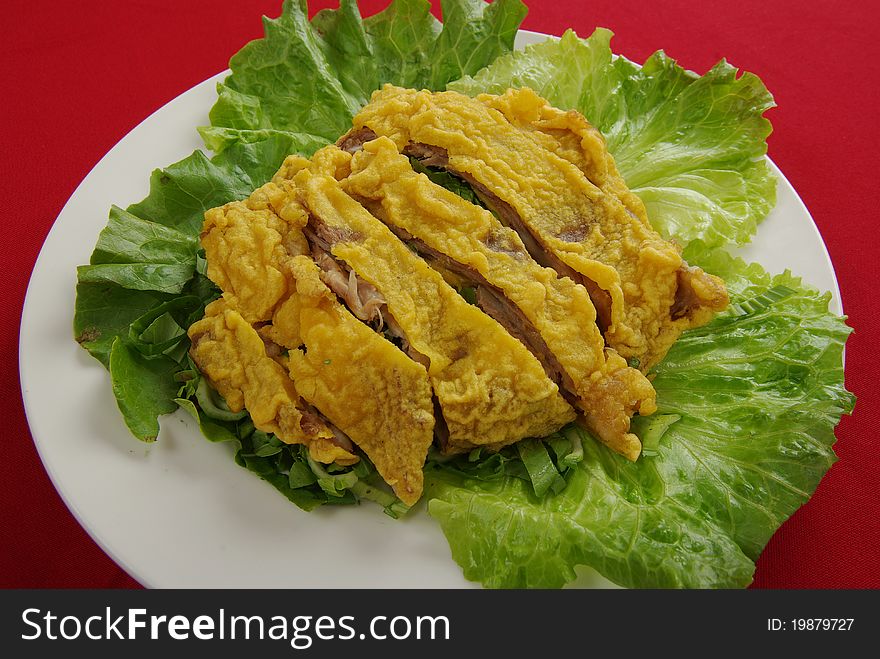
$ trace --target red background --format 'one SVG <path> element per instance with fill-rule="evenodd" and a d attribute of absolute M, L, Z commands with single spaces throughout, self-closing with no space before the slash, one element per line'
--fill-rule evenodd
<path fill-rule="evenodd" d="M 880 341 L 874 289 L 878 282 L 875 227 L 878 132 L 876 127 L 880 22 L 870 0 L 840 3 L 833 0 L 729 0 L 713 1 L 533 0 L 523 27 L 558 35 L 569 25 L 586 37 L 597 24 L 615 31 L 614 49 L 639 62 L 660 47 L 686 67 L 702 73 L 722 56 L 739 67 L 759 74 L 779 104 L 768 115 L 774 126 L 768 151 L 801 195 L 822 232 L 836 268 L 849 322 L 856 330 L 847 346 L 846 386 L 859 397 L 855 414 L 839 423 L 836 450 L 841 459 L 822 481 L 814 497 L 777 532 L 758 562 L 755 587 L 877 588 L 880 584 L 880 507 L 876 429 L 880 426 L 875 345 Z M 147 115 L 184 91 L 226 67 L 229 57 L 248 41 L 261 36 L 260 15 L 279 15 L 281 0 L 176 0 L 45 2 L 14 0 L 4 3 L 4 37 L 0 42 L 2 73 L 2 208 L 7 232 L 4 242 L 0 296 L 0 417 L 4 425 L 0 463 L 0 587 L 134 587 L 138 584 L 114 564 L 75 521 L 50 483 L 36 453 L 23 412 L 17 367 L 18 327 L 28 278 L 44 238 L 68 197 L 100 157 Z M 363 15 L 382 9 L 387 0 L 361 0 Z M 337 3 L 313 0 L 312 11 Z"/>

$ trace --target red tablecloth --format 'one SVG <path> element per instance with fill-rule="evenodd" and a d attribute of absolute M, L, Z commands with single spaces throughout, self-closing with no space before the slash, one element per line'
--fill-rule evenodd
<path fill-rule="evenodd" d="M 556 34 L 570 26 L 586 37 L 597 24 L 615 31 L 614 49 L 639 62 L 660 47 L 688 68 L 703 72 L 721 57 L 759 75 L 774 94 L 779 107 L 768 113 L 774 126 L 769 152 L 799 192 L 821 230 L 837 270 L 845 308 L 855 332 L 847 346 L 847 387 L 858 396 L 857 411 L 838 426 L 836 451 L 841 458 L 822 481 L 814 497 L 779 530 L 758 562 L 755 587 L 880 587 L 880 461 L 876 447 L 880 404 L 876 346 L 880 337 L 874 290 L 878 283 L 875 226 L 878 131 L 876 126 L 880 21 L 870 2 L 743 0 L 625 2 L 604 0 L 533 0 L 524 28 Z M 0 314 L 2 441 L 0 457 L 0 587 L 132 587 L 138 584 L 108 558 L 73 518 L 50 483 L 35 450 L 24 415 L 16 365 L 20 314 L 29 275 L 46 234 L 68 197 L 100 157 L 148 114 L 192 86 L 227 67 L 228 58 L 246 42 L 261 35 L 260 15 L 278 16 L 282 0 L 184 0 L 41 2 L 17 0 L 5 4 L 2 52 L 2 201 L 4 225 Z M 387 0 L 362 0 L 364 15 L 380 10 Z M 336 3 L 314 0 L 313 11 Z"/>

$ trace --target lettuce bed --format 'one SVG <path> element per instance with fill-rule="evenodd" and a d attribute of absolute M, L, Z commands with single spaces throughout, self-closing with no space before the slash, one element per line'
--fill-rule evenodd
<path fill-rule="evenodd" d="M 288 153 L 310 154 L 348 129 L 352 116 L 382 83 L 477 94 L 528 84 L 559 108 L 581 110 L 603 133 L 628 184 L 644 199 L 654 227 L 683 246 L 687 260 L 727 280 L 732 306 L 707 326 L 685 333 L 653 373 L 660 411 L 635 425 L 647 448 L 639 462 L 629 463 L 596 442 L 570 433 L 503 454 L 426 465 L 426 499 L 466 577 L 492 587 L 558 587 L 573 579 L 575 565 L 588 564 L 616 583 L 636 587 L 741 587 L 751 582 L 755 560 L 774 531 L 809 497 L 835 458 L 833 428 L 854 402 L 843 386 L 842 350 L 850 329 L 827 309 L 831 294 L 814 291 L 788 272 L 772 278 L 759 266 L 729 257 L 724 247 L 746 243 L 775 203 L 775 182 L 764 158 L 770 125 L 763 115 L 773 100 L 759 79 L 721 62 L 702 76 L 686 71 L 659 51 L 640 66 L 611 53 L 609 31 L 599 29 L 586 40 L 569 31 L 560 39 L 511 53 L 515 33 L 526 11 L 520 0 L 448 0 L 442 3 L 445 23 L 433 19 L 425 0 L 394 0 L 384 12 L 364 20 L 351 0 L 308 21 L 306 2 L 286 1 L 281 18 L 265 21 L 265 38 L 246 45 L 231 61 L 232 75 L 219 85 L 210 125 L 199 129 L 213 158 L 199 152 L 152 175 L 149 197 L 125 210 L 114 208 L 88 265 L 79 267 L 74 329 L 77 340 L 109 370 L 118 404 L 128 427 L 143 442 L 157 438 L 159 416 L 181 407 L 197 417 L 208 440 L 235 442 L 237 462 L 265 479 L 303 509 L 375 498 L 393 517 L 404 511 L 381 488 L 369 463 L 350 470 L 316 469 L 301 450 L 255 430 L 246 416 L 232 414 L 206 390 L 187 356 L 186 328 L 219 292 L 205 276 L 197 238 L 204 210 L 246 196 L 270 177 Z"/>

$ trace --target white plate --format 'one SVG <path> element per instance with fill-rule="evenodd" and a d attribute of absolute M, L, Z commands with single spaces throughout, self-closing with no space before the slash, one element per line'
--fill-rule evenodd
<path fill-rule="evenodd" d="M 101 547 L 134 578 L 148 587 L 469 587 L 453 559 L 439 527 L 422 509 L 401 522 L 386 517 L 376 505 L 302 512 L 269 485 L 233 462 L 230 447 L 206 442 L 189 416 L 180 412 L 162 419 L 159 442 L 144 446 L 129 434 L 117 409 L 106 370 L 74 342 L 72 334 L 76 265 L 87 263 L 112 203 L 124 207 L 146 196 L 150 171 L 177 161 L 202 146 L 194 127 L 208 123 L 207 113 L 215 99 L 215 83 L 227 75 L 222 73 L 191 89 L 157 111 L 123 138 L 90 172 L 62 210 L 46 240 L 32 274 L 22 315 L 20 361 L 23 398 L 33 438 L 51 479 L 73 514 Z M 815 224 L 792 186 L 779 174 L 778 205 L 761 227 L 753 244 L 741 252 L 745 258 L 760 262 L 773 273 L 789 268 L 819 289 L 833 291 L 832 311 L 842 312 L 833 266 Z M 578 586 L 611 585 L 590 570 L 581 569 Z M 521 33 L 518 46 L 542 39 L 541 35 Z"/>

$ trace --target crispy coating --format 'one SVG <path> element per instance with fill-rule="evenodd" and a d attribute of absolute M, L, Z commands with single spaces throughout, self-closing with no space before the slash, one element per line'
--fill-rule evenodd
<path fill-rule="evenodd" d="M 300 302 L 300 324 L 305 350 L 290 351 L 289 370 L 302 397 L 317 408 L 337 427 L 347 434 L 371 459 L 380 474 L 404 503 L 412 505 L 420 498 L 423 487 L 423 465 L 433 437 L 434 418 L 431 387 L 424 367 L 410 359 L 390 342 L 354 317 L 320 280 L 318 267 L 307 256 L 293 258 L 292 268 Z"/>
<path fill-rule="evenodd" d="M 284 442 L 303 439 L 267 416 L 276 402 L 287 419 L 302 397 L 365 452 L 400 499 L 411 506 L 421 495 L 423 487 L 422 467 L 433 436 L 434 417 L 430 383 L 425 368 L 411 360 L 387 340 L 353 317 L 321 281 L 316 264 L 303 255 L 310 250 L 302 231 L 309 216 L 298 199 L 293 182 L 288 177 L 311 162 L 299 156 L 289 156 L 272 181 L 254 192 L 248 199 L 208 211 L 203 236 L 211 278 L 224 289 L 223 307 L 211 307 L 211 315 L 192 326 L 200 341 L 192 355 L 224 397 L 229 396 L 239 409 L 246 406 L 259 429 L 277 433 Z M 352 464 L 358 458 L 334 442 L 332 432 L 317 415 L 308 414 L 309 420 L 319 423 L 325 431 L 307 440 L 311 456 L 322 463 Z M 261 338 L 291 349 L 288 358 L 269 359 Z M 346 174 L 329 161 L 315 163 L 333 174 Z M 238 310 L 244 310 L 259 328 L 256 332 Z M 222 339 L 206 341 L 206 331 Z M 241 368 L 232 372 L 227 366 L 234 363 Z M 290 375 L 285 375 L 282 366 L 288 367 Z M 250 383 L 249 374 L 259 378 Z"/>
<path fill-rule="evenodd" d="M 336 237 L 331 249 L 333 255 L 345 262 L 360 276 L 378 289 L 386 300 L 388 309 L 405 334 L 409 344 L 429 361 L 428 372 L 449 430 L 449 449 L 462 452 L 476 446 L 500 447 L 526 437 L 547 435 L 574 418 L 575 412 L 562 398 L 556 385 L 547 378 L 541 365 L 531 353 L 496 322 L 465 301 L 442 278 L 357 202 L 345 193 L 334 178 L 305 169 L 294 177 L 301 188 L 306 206 Z M 341 153 L 335 146 L 325 150 Z"/>
<path fill-rule="evenodd" d="M 606 146 L 605 138 L 579 112 L 556 109 L 528 87 L 517 90 L 511 89 L 499 96 L 486 94 L 478 95 L 477 100 L 503 113 L 510 122 L 528 134 L 539 144 L 577 166 L 588 180 L 608 195 L 620 200 L 633 218 L 652 231 L 644 204 L 638 196 L 629 190 Z M 649 340 L 649 349 L 642 368 L 646 369 L 659 361 L 683 331 L 709 322 L 716 312 L 725 309 L 729 300 L 723 280 L 683 261 L 676 272 L 677 286 L 669 317 L 653 340 Z"/>
<path fill-rule="evenodd" d="M 223 298 L 251 324 L 275 320 L 262 334 L 276 343 L 289 348 L 300 345 L 296 325 L 289 320 L 295 316 L 296 300 L 291 300 L 288 269 L 291 256 L 308 252 L 308 244 L 302 232 L 308 218 L 301 205 L 290 201 L 289 184 L 283 181 L 279 184 L 269 183 L 258 189 L 245 201 L 229 203 L 206 212 L 201 237 L 207 260 L 207 275 L 223 292 Z M 287 321 L 279 323 L 276 314 L 280 314 Z M 286 333 L 278 330 L 279 326 L 286 328 Z"/>
<path fill-rule="evenodd" d="M 499 111 L 515 126 L 529 133 L 540 145 L 576 165 L 593 184 L 621 200 L 642 223 L 649 226 L 644 205 L 640 198 L 630 191 L 619 172 L 613 158 L 607 150 L 605 137 L 577 111 L 564 111 L 554 107 L 529 88 L 509 89 L 504 95 L 481 94 L 477 96 L 477 100 L 489 107 Z"/>
<path fill-rule="evenodd" d="M 206 253 L 208 277 L 224 291 L 224 296 L 231 306 L 240 312 L 247 321 L 252 323 L 269 320 L 276 306 L 288 293 L 287 279 L 282 270 L 282 262 L 289 256 L 282 242 L 289 226 L 271 210 L 250 210 L 244 202 L 233 202 L 206 212 L 201 241 Z"/>
<path fill-rule="evenodd" d="M 309 247 L 302 230 L 308 219 L 306 212 L 290 192 L 290 181 L 269 182 L 255 191 L 244 201 L 229 203 L 206 212 L 200 241 L 206 252 L 208 277 L 221 288 L 225 300 L 251 324 L 273 321 L 260 329 L 260 334 L 280 346 L 291 348 L 301 345 L 297 322 L 297 300 L 291 294 L 289 263 L 292 256 L 309 252 Z"/>
<path fill-rule="evenodd" d="M 610 447 L 634 460 L 640 452 L 640 440 L 628 430 L 633 413 L 650 414 L 656 409 L 654 388 L 639 371 L 629 368 L 621 357 L 612 351 L 606 352 L 603 339 L 597 327 L 595 310 L 585 289 L 567 278 L 560 278 L 554 270 L 539 266 L 529 255 L 515 231 L 505 227 L 489 212 L 468 202 L 412 170 L 409 162 L 386 137 L 368 143 L 353 157 L 350 176 L 342 181 L 343 189 L 354 197 L 380 203 L 374 212 L 389 226 L 399 227 L 437 251 L 472 270 L 489 284 L 496 287 L 515 305 L 538 332 L 564 372 L 565 386 L 576 395 L 579 408 L 584 412 L 589 429 Z"/>
<path fill-rule="evenodd" d="M 346 177 L 350 172 L 350 154 L 338 149 L 321 148 L 309 159 L 295 154 L 287 157 L 273 178 L 274 182 L 283 185 L 285 181 L 289 182 L 293 180 L 298 172 L 304 169 L 330 176 L 338 180 Z"/>
<path fill-rule="evenodd" d="M 728 302 L 722 281 L 684 263 L 677 248 L 650 228 L 642 202 L 627 188 L 601 136 L 579 113 L 558 111 L 528 89 L 472 99 L 453 93 L 420 92 L 385 86 L 359 114 L 349 140 L 354 151 L 368 134 L 382 135 L 354 155 L 334 145 L 317 151 L 311 159 L 289 155 L 273 179 L 246 199 L 207 211 L 202 236 L 210 277 L 224 293 L 189 330 L 192 359 L 235 412 L 247 407 L 256 427 L 290 443 L 304 443 L 315 460 L 350 465 L 358 460 L 348 438 L 364 451 L 401 500 L 412 506 L 423 493 L 423 463 L 437 427 L 446 453 L 463 452 L 479 446 L 497 449 L 526 437 L 549 435 L 577 416 L 605 444 L 633 460 L 642 447 L 630 428 L 630 416 L 655 411 L 655 394 L 648 380 L 623 358 L 638 357 L 644 371 L 661 358 L 683 329 L 703 323 Z M 466 201 L 413 171 L 403 150 L 463 176 L 502 219 Z M 478 283 L 478 303 L 507 327 L 464 300 L 443 277 Z M 401 350 L 365 323 L 385 326 L 401 340 Z M 430 257 L 430 266 L 390 230 L 389 226 Z M 360 316 L 356 302 L 372 305 Z"/>
<path fill-rule="evenodd" d="M 580 124 L 573 132 L 566 114 L 550 117 L 546 132 L 539 131 L 546 102 L 530 92 L 514 93 L 495 101 L 484 95 L 479 101 L 453 92 L 422 92 L 387 86 L 373 94 L 371 102 L 354 118 L 355 130 L 366 128 L 392 139 L 400 150 L 418 143 L 442 148 L 448 156 L 448 166 L 511 208 L 551 261 L 582 276 L 591 293 L 605 331 L 606 342 L 626 358 L 636 357 L 644 370 L 660 360 L 683 329 L 705 322 L 728 302 L 722 282 L 694 269 L 688 269 L 675 245 L 662 239 L 632 208 L 640 206 L 630 193 L 623 193 L 622 180 L 610 167 L 611 155 L 600 153 L 597 134 Z M 556 143 L 552 130 L 567 131 L 579 136 L 585 145 L 578 165 L 574 162 L 572 138 Z M 700 279 L 691 302 L 705 302 L 684 308 L 677 297 L 680 284 Z M 597 177 L 598 186 L 580 168 L 605 171 L 606 182 Z"/>
<path fill-rule="evenodd" d="M 304 409 L 294 383 L 281 365 L 267 355 L 264 342 L 249 323 L 222 298 L 206 307 L 205 317 L 192 325 L 187 332 L 192 342 L 190 354 L 202 373 L 222 396 L 231 410 L 236 412 L 246 408 L 250 414 L 256 428 L 275 435 L 287 444 L 308 444 L 312 456 L 319 461 L 349 464 L 357 461 L 357 457 L 329 441 L 334 434 L 320 418 Z"/>

